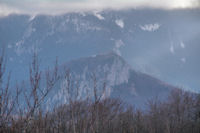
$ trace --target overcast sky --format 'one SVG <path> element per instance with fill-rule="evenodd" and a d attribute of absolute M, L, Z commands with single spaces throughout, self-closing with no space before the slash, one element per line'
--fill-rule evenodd
<path fill-rule="evenodd" d="M 7 15 L 11 13 L 15 13 L 36 14 L 40 13 L 45 14 L 57 14 L 72 11 L 91 10 L 109 8 L 118 9 L 131 7 L 134 8 L 148 7 L 159 8 L 171 9 L 176 8 L 184 8 L 199 7 L 199 2 L 200 0 L 0 0 L 0 15 L 3 16 Z"/>

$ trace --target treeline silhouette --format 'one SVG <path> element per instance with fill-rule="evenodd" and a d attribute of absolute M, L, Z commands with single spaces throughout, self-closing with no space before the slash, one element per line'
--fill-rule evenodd
<path fill-rule="evenodd" d="M 93 95 L 83 99 L 79 99 L 77 93 L 79 90 L 78 86 L 74 92 L 74 87 L 71 87 L 73 82 L 70 76 L 70 72 L 66 69 L 64 78 L 66 79 L 66 83 L 65 88 L 70 95 L 72 91 L 74 96 L 68 95 L 67 97 L 68 103 L 61 105 L 52 107 L 52 109 L 48 111 L 44 110 L 45 100 L 60 78 L 58 71 L 57 60 L 53 70 L 47 70 L 45 73 L 45 87 L 41 87 L 42 77 L 42 73 L 39 67 L 37 55 L 34 53 L 29 73 L 29 85 L 25 87 L 17 84 L 15 88 L 9 86 L 10 75 L 5 79 L 5 62 L 4 53 L 0 55 L 0 132 L 3 133 L 200 133 L 200 95 L 188 92 L 178 89 L 173 90 L 166 101 L 161 101 L 154 99 L 147 101 L 147 106 L 145 110 L 137 109 L 124 103 L 119 99 L 103 98 L 103 93 L 106 88 L 106 84 L 104 82 L 102 94 L 97 94 L 97 80 L 93 74 Z M 14 96 L 11 91 L 15 90 Z"/>

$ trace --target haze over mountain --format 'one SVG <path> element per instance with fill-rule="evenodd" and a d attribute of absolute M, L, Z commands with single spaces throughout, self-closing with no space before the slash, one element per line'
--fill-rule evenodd
<path fill-rule="evenodd" d="M 28 66 L 30 62 L 32 52 L 37 51 L 41 59 L 41 67 L 44 69 L 54 61 L 57 56 L 60 63 L 83 57 L 104 53 L 109 51 L 113 51 L 124 58 L 131 66 L 134 70 L 143 72 L 151 75 L 171 84 L 180 86 L 193 91 L 199 91 L 200 70 L 199 72 L 200 65 L 199 61 L 200 53 L 199 54 L 200 45 L 199 44 L 200 40 L 198 36 L 200 32 L 200 9 L 194 9 L 165 10 L 157 9 L 130 9 L 117 11 L 111 10 L 80 12 L 54 16 L 46 15 L 29 16 L 27 15 L 8 15 L 10 16 L 0 18 L 0 46 L 5 46 L 7 54 L 8 62 L 7 61 L 8 70 L 12 70 L 13 80 L 21 80 L 27 78 L 26 72 L 28 71 Z"/>
<path fill-rule="evenodd" d="M 77 59 L 66 63 L 59 67 L 59 70 L 61 77 L 55 88 L 51 93 L 47 101 L 49 108 L 54 104 L 59 105 L 63 105 L 61 104 L 67 103 L 69 96 L 76 99 L 85 99 L 89 97 L 94 99 L 94 86 L 96 83 L 97 90 L 97 94 L 101 99 L 108 98 L 120 98 L 122 101 L 135 106 L 144 108 L 148 100 L 155 99 L 164 100 L 167 98 L 171 91 L 176 89 L 176 88 L 165 83 L 144 73 L 138 72 L 131 68 L 131 66 L 120 56 L 113 52 L 97 55 L 96 56 Z M 70 77 L 66 79 L 65 72 L 68 69 L 70 73 Z M 70 84 L 70 90 L 66 89 L 68 84 Z"/>

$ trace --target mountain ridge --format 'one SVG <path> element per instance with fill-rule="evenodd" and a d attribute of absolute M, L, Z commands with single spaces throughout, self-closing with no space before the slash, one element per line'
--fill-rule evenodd
<path fill-rule="evenodd" d="M 140 72 L 134 70 L 122 57 L 117 54 L 113 52 L 110 52 L 106 54 L 102 54 L 91 57 L 85 57 L 64 63 L 61 68 L 60 72 L 62 73 L 66 68 L 70 70 L 71 75 L 71 79 L 73 83 L 79 83 L 79 90 L 78 95 L 79 99 L 85 99 L 87 95 L 93 96 L 93 82 L 92 75 L 95 74 L 98 90 L 98 95 L 103 95 L 104 97 L 119 98 L 123 101 L 138 107 L 145 107 L 145 102 L 156 97 L 160 100 L 165 100 L 170 92 L 172 90 L 176 88 L 170 85 L 169 85 L 162 81 L 147 74 Z M 66 79 L 62 78 L 60 82 L 60 88 L 55 90 L 52 94 L 56 94 L 47 102 L 51 103 L 56 101 L 60 104 L 67 101 L 66 96 L 69 96 L 65 89 L 64 84 L 66 85 Z M 103 85 L 106 81 L 106 90 L 103 90 Z"/>
<path fill-rule="evenodd" d="M 141 9 L 139 10 L 112 11 L 114 10 L 105 11 L 80 13 L 67 13 L 63 15 L 54 16 L 40 15 L 39 16 L 13 15 L 6 17 L 0 19 L 0 46 L 6 47 L 6 53 L 8 53 L 8 70 L 13 70 L 14 80 L 24 80 L 23 76 L 26 80 L 26 71 L 24 68 L 29 62 L 31 58 L 31 54 L 35 51 L 37 51 L 42 59 L 41 66 L 51 66 L 56 56 L 62 64 L 63 63 L 72 59 L 93 55 L 107 51 L 114 50 L 124 58 L 134 69 L 154 76 L 168 83 L 185 88 L 192 91 L 199 91 L 199 70 L 200 65 L 198 57 L 200 56 L 198 49 L 200 48 L 198 34 L 200 30 L 199 21 L 199 10 L 174 10 L 170 11 L 166 10 Z"/>

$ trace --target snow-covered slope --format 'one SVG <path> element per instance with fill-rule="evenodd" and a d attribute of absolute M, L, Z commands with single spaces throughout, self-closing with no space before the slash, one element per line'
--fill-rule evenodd
<path fill-rule="evenodd" d="M 22 79 L 26 78 L 30 58 L 33 51 L 37 51 L 42 59 L 41 66 L 45 69 L 46 66 L 51 64 L 57 56 L 60 62 L 63 63 L 72 59 L 89 56 L 102 53 L 113 50 L 119 55 L 126 59 L 127 62 L 137 70 L 150 74 L 171 84 L 178 85 L 182 87 L 198 91 L 199 87 L 200 75 L 199 51 L 200 47 L 199 43 L 200 23 L 200 9 L 169 10 L 149 9 L 142 9 L 134 10 L 130 9 L 130 10 L 91 12 L 69 13 L 62 15 L 52 16 L 40 15 L 36 16 L 18 15 L 12 15 L 0 18 L 0 45 L 1 47 L 5 46 L 8 60 L 7 63 L 8 70 L 12 70 L 13 75 L 12 79 L 20 81 Z"/>

